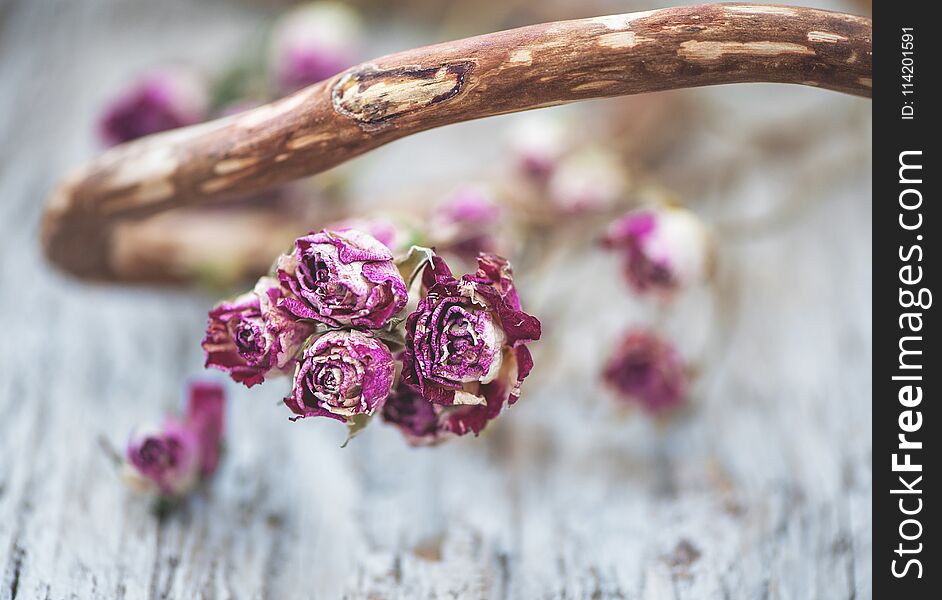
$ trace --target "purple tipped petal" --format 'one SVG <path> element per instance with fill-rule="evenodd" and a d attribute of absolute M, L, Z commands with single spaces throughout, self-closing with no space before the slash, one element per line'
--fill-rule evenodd
<path fill-rule="evenodd" d="M 486 400 L 485 404 L 474 406 L 463 406 L 450 410 L 443 415 L 442 429 L 455 435 L 464 435 L 468 433 L 480 434 L 489 422 L 499 415 L 510 392 L 505 382 L 497 381 L 481 387 L 481 392 Z"/>
<path fill-rule="evenodd" d="M 349 229 L 342 231 L 330 231 L 326 230 L 301 238 L 297 242 L 298 248 L 306 254 L 313 245 L 330 244 L 336 248 L 339 259 L 347 265 L 356 262 L 379 261 L 388 261 L 393 259 L 390 249 L 368 233 L 353 229 Z"/>
<path fill-rule="evenodd" d="M 332 327 L 349 326 L 380 328 L 404 307 L 408 299 L 405 283 L 394 264 L 391 250 L 366 232 L 351 229 L 340 231 L 325 231 L 298 238 L 294 254 L 282 256 L 278 262 L 278 278 L 286 292 L 278 304 L 299 318 L 318 320 Z"/>
<path fill-rule="evenodd" d="M 429 289 L 437 284 L 446 285 L 452 284 L 455 281 L 452 272 L 446 262 L 438 255 L 432 257 L 431 261 L 423 271 L 422 278 L 423 288 Z"/>

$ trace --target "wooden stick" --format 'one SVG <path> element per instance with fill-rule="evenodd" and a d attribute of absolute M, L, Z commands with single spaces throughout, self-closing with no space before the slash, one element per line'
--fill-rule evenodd
<path fill-rule="evenodd" d="M 81 277 L 159 279 L 144 272 L 134 278 L 135 266 L 117 253 L 133 244 L 117 227 L 162 211 L 251 192 L 325 170 L 379 146 L 414 133 L 457 122 L 587 99 L 708 85 L 748 82 L 800 83 L 862 96 L 871 95 L 871 19 L 807 8 L 740 4 L 709 4 L 537 25 L 402 52 L 359 65 L 337 76 L 272 103 L 235 116 L 142 139 L 113 148 L 63 181 L 50 196 L 43 224 L 43 242 L 50 260 Z M 150 256 L 150 268 L 161 259 Z"/>

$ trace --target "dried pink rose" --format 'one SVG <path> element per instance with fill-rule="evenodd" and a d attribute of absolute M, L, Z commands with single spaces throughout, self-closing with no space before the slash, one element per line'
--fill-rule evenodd
<path fill-rule="evenodd" d="M 197 383 L 190 387 L 186 420 L 168 417 L 161 429 L 132 437 L 127 446 L 123 471 L 124 478 L 133 489 L 170 498 L 186 495 L 200 483 L 213 475 L 217 469 L 222 440 L 226 399 L 223 388 L 213 383 Z"/>
<path fill-rule="evenodd" d="M 669 293 L 704 279 L 709 269 L 711 250 L 710 236 L 705 226 L 689 210 L 673 207 L 641 209 L 629 212 L 611 223 L 603 239 L 604 246 L 622 253 L 625 277 L 631 287 L 639 293 L 650 291 Z"/>
<path fill-rule="evenodd" d="M 382 341 L 366 333 L 356 330 L 341 330 L 328 332 L 316 338 L 304 352 L 296 370 L 292 394 L 285 399 L 285 404 L 300 418 L 316 416 L 324 416 L 346 421 L 357 415 L 371 415 L 389 395 L 395 375 L 395 362 L 389 349 Z"/>
<path fill-rule="evenodd" d="M 331 77 L 357 62 L 363 38 L 362 25 L 358 14 L 351 8 L 338 2 L 318 2 L 301 6 L 288 13 L 278 22 L 272 35 L 272 62 L 277 86 L 282 93 L 288 93 Z"/>
<path fill-rule="evenodd" d="M 430 229 L 433 233 L 433 243 L 438 251 L 452 253 L 463 259 L 472 260 L 480 253 L 491 253 L 496 251 L 498 244 L 496 234 L 503 211 L 486 188 L 479 186 L 464 186 L 456 191 L 454 195 L 444 203 L 438 206 L 432 216 Z"/>
<path fill-rule="evenodd" d="M 562 213 L 575 215 L 602 211 L 611 208 L 624 196 L 628 189 L 628 175 L 623 165 L 617 156 L 611 152 L 600 148 L 587 148 L 564 158 L 556 167 L 548 183 L 548 194 L 553 205 Z"/>
<path fill-rule="evenodd" d="M 161 430 L 139 435 L 131 439 L 127 447 L 126 460 L 125 479 L 132 488 L 141 492 L 152 493 L 170 497 L 182 496 L 194 489 L 199 481 L 199 442 L 195 431 L 179 420 L 168 418 Z"/>
<path fill-rule="evenodd" d="M 260 310 L 266 325 L 266 336 L 269 341 L 270 366 L 280 371 L 293 371 L 300 350 L 305 341 L 314 333 L 316 327 L 313 323 L 300 320 L 280 304 L 286 295 L 285 289 L 275 277 L 262 277 L 258 281 L 254 290 L 259 299 Z"/>
<path fill-rule="evenodd" d="M 294 253 L 280 256 L 277 262 L 277 275 L 286 293 L 277 303 L 298 318 L 317 320 L 333 327 L 348 326 L 371 328 L 380 328 L 404 307 L 408 299 L 405 283 L 393 261 L 390 249 L 366 232 L 350 229 L 341 231 L 323 231 L 296 239 Z"/>
<path fill-rule="evenodd" d="M 270 354 L 270 340 L 266 335 L 267 328 L 261 312 L 259 297 L 252 291 L 239 296 L 230 302 L 221 302 L 210 311 L 206 334 L 202 346 L 206 354 L 205 366 L 219 369 L 228 373 L 232 379 L 249 387 L 261 383 L 271 367 Z"/>
<path fill-rule="evenodd" d="M 684 361 L 673 346 L 652 332 L 642 329 L 632 329 L 624 334 L 605 366 L 603 376 L 610 388 L 623 400 L 639 404 L 646 412 L 656 415 L 662 415 L 681 407 L 685 402 L 688 382 Z"/>
<path fill-rule="evenodd" d="M 302 321 L 279 305 L 284 292 L 277 279 L 263 276 L 258 282 L 255 291 L 243 294 L 230 302 L 222 302 L 210 311 L 206 335 L 202 343 L 206 356 L 206 367 L 213 367 L 228 373 L 232 379 L 249 387 L 262 382 L 267 374 L 273 370 L 284 371 L 293 369 L 295 358 L 304 340 L 314 332 L 313 324 Z"/>
<path fill-rule="evenodd" d="M 444 406 L 468 405 L 482 410 L 458 417 L 447 427 L 455 433 L 479 432 L 490 419 L 497 415 L 505 402 L 514 403 L 519 396 L 521 383 L 532 368 L 532 359 L 525 343 L 539 339 L 541 327 L 538 319 L 522 311 L 509 264 L 504 258 L 483 254 L 478 260 L 478 271 L 456 280 L 443 260 L 436 255 L 423 271 L 422 296 L 415 311 L 409 316 L 406 326 L 406 347 L 403 356 L 402 381 L 430 402 Z"/>
<path fill-rule="evenodd" d="M 418 392 L 411 388 L 400 383 L 389 396 L 383 406 L 382 415 L 384 422 L 396 426 L 407 439 L 411 445 L 418 446 L 434 445 L 443 439 L 443 431 L 441 426 L 440 407 L 431 403 Z"/>
<path fill-rule="evenodd" d="M 438 444 L 452 437 L 472 433 L 478 434 L 484 429 L 487 423 L 498 416 L 508 396 L 505 382 L 500 381 L 481 387 L 486 400 L 485 404 L 445 406 L 433 403 L 422 396 L 420 392 L 406 385 L 400 384 L 389 396 L 383 406 L 382 415 L 383 421 L 398 428 L 411 446 L 429 446 Z"/>
<path fill-rule="evenodd" d="M 198 123 L 207 117 L 210 103 L 208 83 L 193 71 L 183 67 L 168 67 L 149 72 L 134 82 L 109 104 L 99 119 L 99 134 L 105 145 L 114 145 L 159 132 Z"/>

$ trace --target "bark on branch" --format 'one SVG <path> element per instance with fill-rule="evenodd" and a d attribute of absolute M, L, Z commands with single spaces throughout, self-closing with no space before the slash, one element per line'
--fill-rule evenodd
<path fill-rule="evenodd" d="M 157 267 L 150 273 L 136 261 L 120 256 L 135 228 L 125 225 L 166 210 L 258 190 L 327 169 L 388 142 L 434 127 L 495 115 L 589 99 L 698 86 L 747 82 L 773 82 L 809 85 L 862 96 L 871 96 L 871 19 L 807 8 L 740 4 L 709 4 L 529 26 L 403 52 L 358 65 L 335 77 L 247 113 L 138 140 L 110 150 L 63 181 L 49 198 L 43 225 L 43 241 L 49 259 L 78 276 L 100 279 L 155 279 L 172 277 Z M 160 260 L 150 257 L 149 268 Z"/>

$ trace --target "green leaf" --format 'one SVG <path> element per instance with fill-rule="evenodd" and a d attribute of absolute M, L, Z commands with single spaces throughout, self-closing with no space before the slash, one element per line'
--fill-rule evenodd
<path fill-rule="evenodd" d="M 407 286 L 407 289 L 411 287 L 415 279 L 422 271 L 425 266 L 430 263 L 435 254 L 433 250 L 429 248 L 421 246 L 413 245 L 405 257 L 397 261 L 396 265 Z"/>
<path fill-rule="evenodd" d="M 124 462 L 124 460 L 121 454 L 104 435 L 99 435 L 98 439 L 99 445 L 107 458 L 109 459 L 116 468 L 121 466 Z"/>
<path fill-rule="evenodd" d="M 350 441 L 362 432 L 369 423 L 371 418 L 370 415 L 362 414 L 358 414 L 351 417 L 348 422 L 348 433 L 347 437 L 341 446 L 341 448 L 346 448 Z"/>
<path fill-rule="evenodd" d="M 158 496 L 153 499 L 151 506 L 151 511 L 158 521 L 163 522 L 176 510 L 182 505 L 182 498 L 176 497 Z"/>
<path fill-rule="evenodd" d="M 241 100 L 253 100 L 262 103 L 271 99 L 273 94 L 269 84 L 270 77 L 267 59 L 268 54 L 267 49 L 270 45 L 270 30 L 258 35 L 247 41 L 231 62 L 224 70 L 222 75 L 213 84 L 211 91 L 212 110 L 216 112 Z"/>
<path fill-rule="evenodd" d="M 405 346 L 405 333 L 403 329 L 398 326 L 404 319 L 398 319 L 394 327 L 388 327 L 381 330 L 374 330 L 373 335 L 385 343 L 389 349 L 394 355 L 403 350 Z"/>

